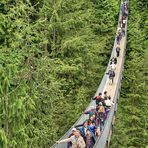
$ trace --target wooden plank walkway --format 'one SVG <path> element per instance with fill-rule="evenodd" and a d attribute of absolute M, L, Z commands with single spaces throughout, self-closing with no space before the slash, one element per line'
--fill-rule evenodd
<path fill-rule="evenodd" d="M 102 93 L 105 91 L 107 91 L 108 95 L 112 96 L 111 97 L 111 99 L 113 99 L 115 94 L 116 88 L 118 85 L 117 84 L 120 74 L 120 73 L 122 66 L 122 61 L 124 58 L 124 49 L 125 51 L 124 46 L 126 41 L 125 37 L 122 37 L 122 40 L 120 41 L 120 45 L 118 45 L 115 47 L 119 46 L 121 50 L 120 51 L 120 55 L 117 59 L 116 69 L 115 70 L 115 74 L 114 83 L 111 85 L 109 85 L 109 77 L 105 85 L 104 89 Z M 116 57 L 116 54 L 113 56 Z"/>

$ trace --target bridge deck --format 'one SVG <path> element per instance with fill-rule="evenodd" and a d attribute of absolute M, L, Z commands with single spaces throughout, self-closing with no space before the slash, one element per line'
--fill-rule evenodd
<path fill-rule="evenodd" d="M 115 70 L 115 74 L 114 83 L 111 85 L 109 85 L 109 81 L 107 81 L 106 85 L 105 83 L 104 91 L 102 92 L 107 91 L 108 92 L 108 96 L 109 94 L 113 100 L 115 92 L 117 86 L 118 78 L 119 80 L 120 72 L 122 67 L 121 64 L 122 66 L 122 61 L 124 58 L 124 51 L 125 49 L 124 48 L 126 40 L 124 36 L 121 41 L 119 46 L 121 50 L 120 51 L 120 55 L 117 59 L 116 69 Z M 116 55 L 115 56 L 116 58 Z"/>

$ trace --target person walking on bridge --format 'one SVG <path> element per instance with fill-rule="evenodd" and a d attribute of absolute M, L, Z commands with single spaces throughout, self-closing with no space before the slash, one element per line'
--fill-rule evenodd
<path fill-rule="evenodd" d="M 117 45 L 116 50 L 117 57 L 119 57 L 120 53 L 120 49 L 121 50 L 119 46 L 118 47 Z"/>
<path fill-rule="evenodd" d="M 101 103 L 103 99 L 102 97 L 102 93 L 98 93 L 100 94 L 91 99 L 96 100 L 96 105 L 99 105 L 100 101 Z"/>
<path fill-rule="evenodd" d="M 77 129 L 76 128 L 72 128 L 72 132 L 69 136 L 68 138 L 69 138 L 74 135 L 74 133 Z M 71 140 L 70 142 L 67 143 L 67 148 L 71 148 L 72 144 Z"/>
<path fill-rule="evenodd" d="M 116 38 L 117 45 L 120 45 L 121 37 L 120 35 L 117 35 Z"/>
<path fill-rule="evenodd" d="M 91 117 L 91 116 L 95 115 L 96 117 L 97 114 L 96 107 L 92 106 L 91 105 L 90 109 L 83 112 L 81 113 L 86 114 L 90 115 L 89 116 L 89 120 Z"/>
<path fill-rule="evenodd" d="M 125 28 L 126 22 L 126 16 L 123 15 L 122 18 L 122 28 Z"/>
<path fill-rule="evenodd" d="M 91 133 L 91 132 L 88 128 L 86 131 L 86 148 L 93 148 L 94 144 L 95 144 L 95 140 Z"/>
<path fill-rule="evenodd" d="M 111 69 L 107 72 L 109 73 L 105 73 L 109 75 L 109 84 L 112 85 L 114 80 L 115 74 L 115 72 Z"/>
<path fill-rule="evenodd" d="M 107 118 L 109 112 L 114 104 L 112 100 L 111 101 L 111 97 L 108 97 L 105 101 L 105 106 L 106 118 Z"/>
<path fill-rule="evenodd" d="M 115 64 L 117 64 L 117 59 L 118 58 L 114 57 L 110 60 L 110 65 L 114 63 Z"/>
<path fill-rule="evenodd" d="M 105 114 L 105 109 L 103 105 L 99 108 L 98 112 L 98 116 L 100 127 L 100 131 L 102 131 L 104 127 L 105 117 L 106 119 Z"/>
<path fill-rule="evenodd" d="M 77 130 L 73 133 L 75 134 L 69 138 L 58 141 L 56 143 L 60 144 L 61 143 L 70 142 L 71 140 L 72 144 L 72 147 L 70 148 L 85 148 L 86 146 L 86 145 L 83 138 L 80 134 L 80 132 L 81 131 Z"/>
<path fill-rule="evenodd" d="M 114 63 L 113 62 L 110 66 L 111 70 L 115 71 L 116 67 Z"/>

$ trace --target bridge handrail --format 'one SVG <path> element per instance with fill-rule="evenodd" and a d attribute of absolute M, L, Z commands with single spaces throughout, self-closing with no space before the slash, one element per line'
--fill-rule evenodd
<path fill-rule="evenodd" d="M 94 148 L 105 148 L 107 143 L 109 142 L 108 139 L 110 132 L 111 128 L 112 130 L 112 125 L 113 119 L 115 115 L 117 108 L 119 96 L 121 87 L 122 76 L 124 61 L 124 57 L 121 65 L 121 69 L 118 81 L 117 80 L 117 84 L 113 100 L 115 105 L 113 106 L 108 115 L 104 125 L 104 128 L 101 134 L 97 140 L 94 146 Z M 124 49 L 124 53 L 123 53 L 125 56 L 125 52 L 127 41 L 127 22 L 126 20 L 125 31 L 125 38 Z M 121 16 L 121 11 L 119 17 L 120 18 Z M 118 24 L 119 26 L 119 22 L 118 20 Z M 128 16 L 127 19 L 128 21 Z M 114 44 L 116 44 L 115 42 Z"/>

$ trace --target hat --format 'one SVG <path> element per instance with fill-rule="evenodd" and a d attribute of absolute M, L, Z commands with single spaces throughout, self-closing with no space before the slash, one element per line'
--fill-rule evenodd
<path fill-rule="evenodd" d="M 99 102 L 99 105 L 102 106 L 103 105 L 102 102 Z"/>
<path fill-rule="evenodd" d="M 76 131 L 77 129 L 76 128 L 72 128 L 72 131 Z"/>

